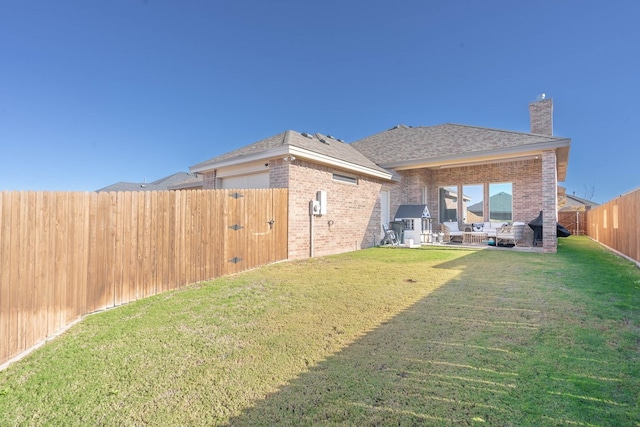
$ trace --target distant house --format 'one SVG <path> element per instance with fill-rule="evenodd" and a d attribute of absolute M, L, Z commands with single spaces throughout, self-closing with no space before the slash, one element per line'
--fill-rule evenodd
<path fill-rule="evenodd" d="M 566 211 L 588 211 L 594 207 L 599 206 L 599 203 L 589 200 L 575 196 L 575 192 L 574 194 L 570 195 L 565 194 L 560 197 L 559 204 L 559 211 L 563 212 Z"/>
<path fill-rule="evenodd" d="M 492 220 L 500 222 L 512 220 L 513 199 L 512 194 L 506 193 L 501 191 L 489 197 L 489 207 L 490 205 L 492 214 L 489 220 Z M 483 218 L 484 206 L 484 201 L 481 201 L 468 207 L 467 210 L 476 216 L 476 218 Z M 468 221 L 471 222 L 483 222 L 484 218 L 477 221 Z"/>
<path fill-rule="evenodd" d="M 194 189 L 202 189 L 203 185 L 203 177 L 196 174 L 183 172 L 179 172 L 149 183 L 143 182 L 144 183 L 119 182 L 97 190 L 97 192 L 128 191 L 154 191 L 171 190 Z"/>
<path fill-rule="evenodd" d="M 529 105 L 531 132 L 526 133 L 454 124 L 420 127 L 400 125 L 349 144 L 329 135 L 302 133 L 289 130 L 192 166 L 190 172 L 204 175 L 203 188 L 289 188 L 288 258 L 308 257 L 313 246 L 315 255 L 325 255 L 374 246 L 382 237 L 382 224 L 389 224 L 391 216 L 401 205 L 426 204 L 433 219 L 433 227 L 438 230 L 442 222 L 453 219 L 463 226 L 469 222 L 465 215 L 467 203 L 476 204 L 474 219 L 530 222 L 543 210 L 543 251 L 555 252 L 557 247 L 556 230 L 558 199 L 558 183 L 565 180 L 571 139 L 553 136 L 552 99 L 541 99 Z M 322 216 L 310 214 L 310 202 L 316 199 L 318 190 L 326 194 L 326 212 Z M 502 192 L 501 203 L 491 202 L 491 197 Z M 463 193 L 466 197 L 452 197 Z"/>

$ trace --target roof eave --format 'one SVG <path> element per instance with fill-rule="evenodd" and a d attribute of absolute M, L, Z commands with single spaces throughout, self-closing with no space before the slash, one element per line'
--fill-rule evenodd
<path fill-rule="evenodd" d="M 291 154 L 288 146 L 280 146 L 280 147 L 244 155 L 241 155 L 227 159 L 215 162 L 213 161 L 209 161 L 191 166 L 189 169 L 191 173 L 202 173 L 213 170 L 226 167 L 238 165 L 244 163 L 252 162 Z"/>
<path fill-rule="evenodd" d="M 375 169 L 349 162 L 291 145 L 283 145 L 283 146 L 272 149 L 246 155 L 239 156 L 218 162 L 206 162 L 190 167 L 190 173 L 202 173 L 216 169 L 234 166 L 245 163 L 288 156 L 293 156 L 299 159 L 303 159 L 317 163 L 336 167 L 365 175 L 387 180 L 391 180 L 392 176 L 390 172 Z"/>
<path fill-rule="evenodd" d="M 384 168 L 398 170 L 403 170 L 419 168 L 437 168 L 461 166 L 475 164 L 486 164 L 496 161 L 522 160 L 542 153 L 543 151 L 551 149 L 558 149 L 559 156 L 558 157 L 559 179 L 561 174 L 561 168 L 566 172 L 566 164 L 568 161 L 568 152 L 570 144 L 570 139 L 559 139 L 554 141 L 532 144 L 528 144 L 524 146 L 512 147 L 495 150 L 486 150 L 467 153 L 457 153 L 449 155 L 396 162 L 384 163 L 379 165 Z"/>

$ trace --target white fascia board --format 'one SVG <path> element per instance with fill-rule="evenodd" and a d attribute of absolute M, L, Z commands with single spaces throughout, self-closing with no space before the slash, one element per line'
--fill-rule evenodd
<path fill-rule="evenodd" d="M 321 163 L 326 165 L 333 166 L 353 172 L 384 179 L 391 180 L 392 174 L 385 171 L 380 171 L 345 161 L 321 154 L 309 151 L 295 146 L 290 146 L 290 153 L 291 155 L 306 159 L 317 163 Z"/>
<path fill-rule="evenodd" d="M 234 158 L 219 162 L 190 168 L 190 173 L 202 173 L 208 171 L 238 166 L 242 164 L 267 161 L 274 158 L 283 157 L 291 155 L 297 158 L 346 169 L 353 172 L 384 179 L 390 180 L 392 176 L 390 173 L 380 171 L 337 159 L 331 157 L 293 146 L 288 145 L 264 151 Z"/>
<path fill-rule="evenodd" d="M 241 164 L 267 160 L 271 158 L 288 155 L 288 147 L 284 146 L 268 150 L 235 157 L 218 162 L 193 166 L 189 169 L 191 173 L 201 173 L 227 167 Z"/>
<path fill-rule="evenodd" d="M 463 153 L 459 153 L 443 156 L 399 162 L 381 164 L 381 167 L 399 170 L 419 168 L 429 168 L 474 162 L 484 162 L 488 163 L 492 160 L 507 160 L 511 158 L 517 161 L 517 158 L 540 154 L 545 150 L 561 148 L 570 146 L 570 139 L 560 139 L 556 141 L 540 143 L 494 150 L 487 150 L 475 152 Z"/>

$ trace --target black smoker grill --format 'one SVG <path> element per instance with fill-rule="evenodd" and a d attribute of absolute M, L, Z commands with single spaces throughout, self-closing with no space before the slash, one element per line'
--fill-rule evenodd
<path fill-rule="evenodd" d="M 543 231 L 543 214 L 541 210 L 539 214 L 535 219 L 528 223 L 529 227 L 533 230 L 533 246 L 537 246 L 538 243 L 542 243 Z M 567 237 L 572 234 L 564 227 L 557 222 L 557 228 L 556 237 Z"/>

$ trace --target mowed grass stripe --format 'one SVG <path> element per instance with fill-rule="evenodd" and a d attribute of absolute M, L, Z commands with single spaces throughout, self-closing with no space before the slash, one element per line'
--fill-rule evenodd
<path fill-rule="evenodd" d="M 545 425 L 636 425 L 638 421 L 640 316 L 640 274 L 633 265 L 612 255 L 585 238 L 562 239 L 557 255 L 500 251 L 471 251 L 434 248 L 410 249 L 375 248 L 342 255 L 278 264 L 163 294 L 91 317 L 0 374 L 0 425 Z"/>

